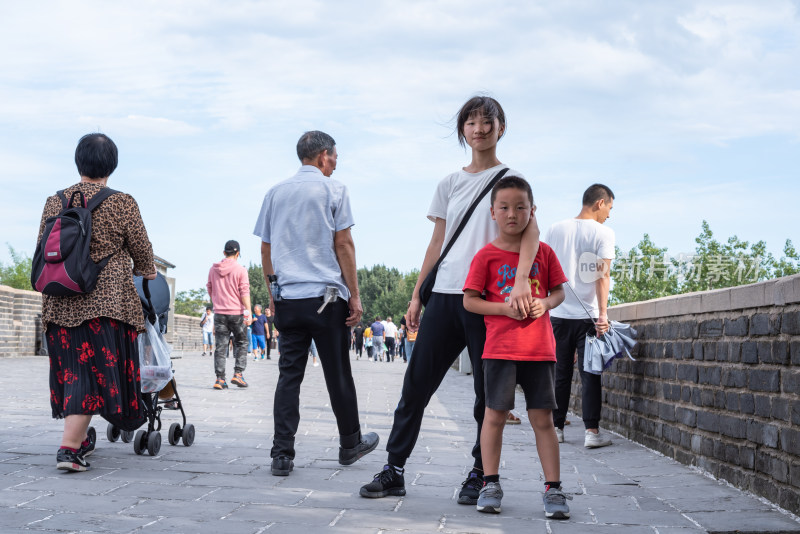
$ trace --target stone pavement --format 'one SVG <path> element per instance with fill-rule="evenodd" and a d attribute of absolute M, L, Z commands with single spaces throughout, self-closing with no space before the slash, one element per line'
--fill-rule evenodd
<path fill-rule="evenodd" d="M 47 357 L 0 358 L 0 533 L 32 532 L 261 533 L 345 532 L 350 533 L 607 533 L 690 534 L 698 532 L 800 532 L 798 520 L 757 499 L 617 436 L 611 448 L 584 450 L 580 420 L 566 428 L 566 443 L 561 447 L 564 490 L 572 494 L 570 521 L 546 521 L 541 505 L 542 477 L 532 434 L 523 410 L 517 410 L 524 424 L 506 427 L 501 474 L 505 495 L 502 515 L 488 515 L 456 503 L 457 491 L 471 464 L 470 452 L 475 431 L 472 419 L 471 378 L 451 371 L 428 407 L 419 442 L 406 467 L 407 497 L 372 500 L 358 497 L 358 489 L 380 470 L 386 458 L 384 449 L 405 368 L 403 363 L 352 362 L 359 394 L 363 431 L 377 431 L 381 438 L 379 449 L 348 468 L 338 465 L 338 440 L 321 369 L 309 365 L 301 396 L 302 404 L 294 472 L 288 478 L 270 475 L 273 391 L 277 372 L 277 361 L 249 361 L 245 376 L 250 388 L 213 391 L 212 359 L 191 353 L 173 361 L 188 420 L 196 426 L 196 442 L 190 447 L 168 445 L 166 429 L 180 418 L 177 412 L 163 412 L 162 449 L 157 457 L 135 455 L 131 444 L 106 441 L 104 420 L 94 419 L 99 441 L 88 472 L 71 474 L 55 470 L 55 456 L 63 425 L 49 416 Z"/>

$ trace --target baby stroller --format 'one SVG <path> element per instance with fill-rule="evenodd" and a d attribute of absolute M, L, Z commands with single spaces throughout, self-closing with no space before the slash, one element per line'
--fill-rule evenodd
<path fill-rule="evenodd" d="M 145 418 L 141 423 L 147 422 L 147 429 L 133 430 L 124 430 L 109 422 L 105 436 L 111 442 L 116 442 L 120 437 L 125 444 L 133 441 L 134 452 L 140 455 L 147 451 L 152 457 L 159 453 L 161 445 L 161 436 L 160 431 L 162 427 L 161 414 L 165 405 L 171 409 L 179 410 L 182 418 L 182 424 L 172 423 L 169 429 L 168 438 L 170 445 L 176 445 L 181 441 L 187 447 L 193 444 L 195 436 L 194 425 L 188 424 L 172 370 L 168 369 L 167 383 L 157 391 L 142 391 L 142 403 L 144 408 Z M 144 344 L 147 350 L 152 350 L 150 346 L 162 341 L 161 339 L 147 339 L 154 334 L 165 334 L 169 311 L 170 291 L 164 275 L 158 274 L 156 279 L 151 281 L 138 276 L 133 279 L 142 304 L 145 317 L 150 324 L 158 328 L 159 332 L 147 325 L 150 332 L 140 336 L 140 344 Z M 142 384 L 147 379 L 142 375 Z"/>

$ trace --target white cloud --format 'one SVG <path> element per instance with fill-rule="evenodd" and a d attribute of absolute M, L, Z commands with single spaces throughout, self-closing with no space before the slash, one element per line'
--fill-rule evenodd
<path fill-rule="evenodd" d="M 469 158 L 457 145 L 447 123 L 467 96 L 485 89 L 499 98 L 508 112 L 509 130 L 499 155 L 534 181 L 542 215 L 554 219 L 572 215 L 573 198 L 589 181 L 608 180 L 623 186 L 658 179 L 702 200 L 715 194 L 697 187 L 704 176 L 719 183 L 714 166 L 764 137 L 800 140 L 800 26 L 795 2 L 769 3 L 703 1 L 587 3 L 579 0 L 549 3 L 458 0 L 392 2 L 254 1 L 219 2 L 203 0 L 163 3 L 53 2 L 5 5 L 0 34 L 0 100 L 0 181 L 48 185 L 75 179 L 70 154 L 79 135 L 99 127 L 118 141 L 122 161 L 114 178 L 119 188 L 135 191 L 159 248 L 186 273 L 198 245 L 192 229 L 206 214 L 233 213 L 206 241 L 225 241 L 227 234 L 248 235 L 254 214 L 248 214 L 270 184 L 289 175 L 295 167 L 294 142 L 301 131 L 315 127 L 332 132 L 343 154 L 337 176 L 350 185 L 359 224 L 356 235 L 366 243 L 381 242 L 383 226 L 401 226 L 408 237 L 403 248 L 359 247 L 359 263 L 419 264 L 431 228 L 423 216 L 436 181 Z M 11 190 L 20 212 L 0 214 L 1 233 L 37 224 L 43 192 L 31 187 Z M 648 225 L 663 229 L 658 192 L 651 188 L 634 195 L 634 235 Z M 774 157 L 787 158 L 786 188 L 799 193 L 791 170 L 796 160 L 785 147 Z M 706 200 L 691 209 L 721 209 Z M 749 185 L 748 175 L 730 178 Z"/>

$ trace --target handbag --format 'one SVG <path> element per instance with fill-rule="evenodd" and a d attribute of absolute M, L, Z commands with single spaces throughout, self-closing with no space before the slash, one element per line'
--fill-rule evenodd
<path fill-rule="evenodd" d="M 613 360 L 620 357 L 624 354 L 633 361 L 637 361 L 632 357 L 630 351 L 636 344 L 635 338 L 637 334 L 636 330 L 628 324 L 610 320 L 608 331 L 600 337 L 587 333 L 585 340 L 584 359 L 583 370 L 588 373 L 599 375 L 612 364 Z M 594 324 L 594 319 L 582 301 L 568 283 L 566 283 L 573 295 L 583 308 Z"/>
<path fill-rule="evenodd" d="M 420 299 L 423 305 L 427 305 L 433 290 L 436 280 L 438 269 L 444 259 L 463 230 L 471 215 L 474 211 L 479 203 L 501 178 L 506 174 L 509 169 L 505 168 L 497 173 L 473 202 L 465 214 L 455 232 L 435 264 L 420 285 L 419 292 Z"/>

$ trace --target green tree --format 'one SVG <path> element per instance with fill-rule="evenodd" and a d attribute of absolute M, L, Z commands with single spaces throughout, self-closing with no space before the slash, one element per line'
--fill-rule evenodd
<path fill-rule="evenodd" d="M 782 257 L 777 260 L 767 250 L 766 244 L 763 240 L 752 243 L 741 240 L 735 235 L 722 242 L 715 238 L 708 222 L 704 220 L 700 233 L 695 240 L 697 246 L 694 254 L 669 257 L 665 248 L 657 247 L 646 233 L 640 243 L 627 254 L 617 249 L 617 258 L 612 264 L 612 275 L 614 282 L 611 294 L 612 304 L 645 300 L 674 294 L 723 288 L 752 283 L 778 277 L 800 273 L 800 253 L 795 249 L 791 240 L 786 241 Z"/>
<path fill-rule="evenodd" d="M 800 255 L 795 249 L 791 240 L 787 238 L 784 248 L 784 256 L 774 262 L 774 277 L 780 277 L 800 273 Z"/>
<path fill-rule="evenodd" d="M 175 300 L 175 313 L 178 314 L 193 316 L 201 316 L 205 308 L 212 305 L 205 288 L 199 288 L 190 290 L 177 292 Z"/>
<path fill-rule="evenodd" d="M 401 273 L 397 268 L 389 268 L 384 265 L 376 265 L 370 268 L 362 268 L 358 270 L 358 278 L 362 304 L 364 311 L 364 321 L 370 323 L 377 314 L 383 318 L 389 316 L 393 317 L 394 322 L 398 323 L 400 319 L 405 313 L 418 276 L 420 272 L 414 270 L 406 274 Z"/>
<path fill-rule="evenodd" d="M 0 262 L 0 284 L 9 286 L 17 289 L 30 290 L 34 290 L 30 282 L 31 278 L 32 260 L 27 254 L 17 252 L 11 245 L 7 243 L 8 250 L 11 257 L 11 262 L 7 264 Z"/>
<path fill-rule="evenodd" d="M 703 220 L 701 234 L 694 240 L 697 244 L 696 254 L 687 258 L 676 258 L 676 264 L 681 292 L 704 291 L 752 283 L 768 279 L 773 275 L 775 261 L 773 256 L 766 251 L 766 244 L 763 240 L 752 244 L 741 240 L 735 235 L 723 243 L 716 240 L 708 222 Z"/>
<path fill-rule="evenodd" d="M 269 306 L 269 295 L 266 283 L 263 274 L 261 265 L 255 265 L 251 263 L 248 268 L 248 275 L 250 287 L 251 304 L 254 306 L 258 304 L 262 306 L 262 309 Z"/>
<path fill-rule="evenodd" d="M 670 259 L 666 248 L 661 248 L 655 245 L 648 234 L 644 234 L 643 239 L 626 254 L 616 247 L 616 258 L 612 263 L 612 278 L 614 282 L 610 297 L 611 305 L 646 300 L 676 294 L 678 290 L 678 279 L 675 266 Z"/>

